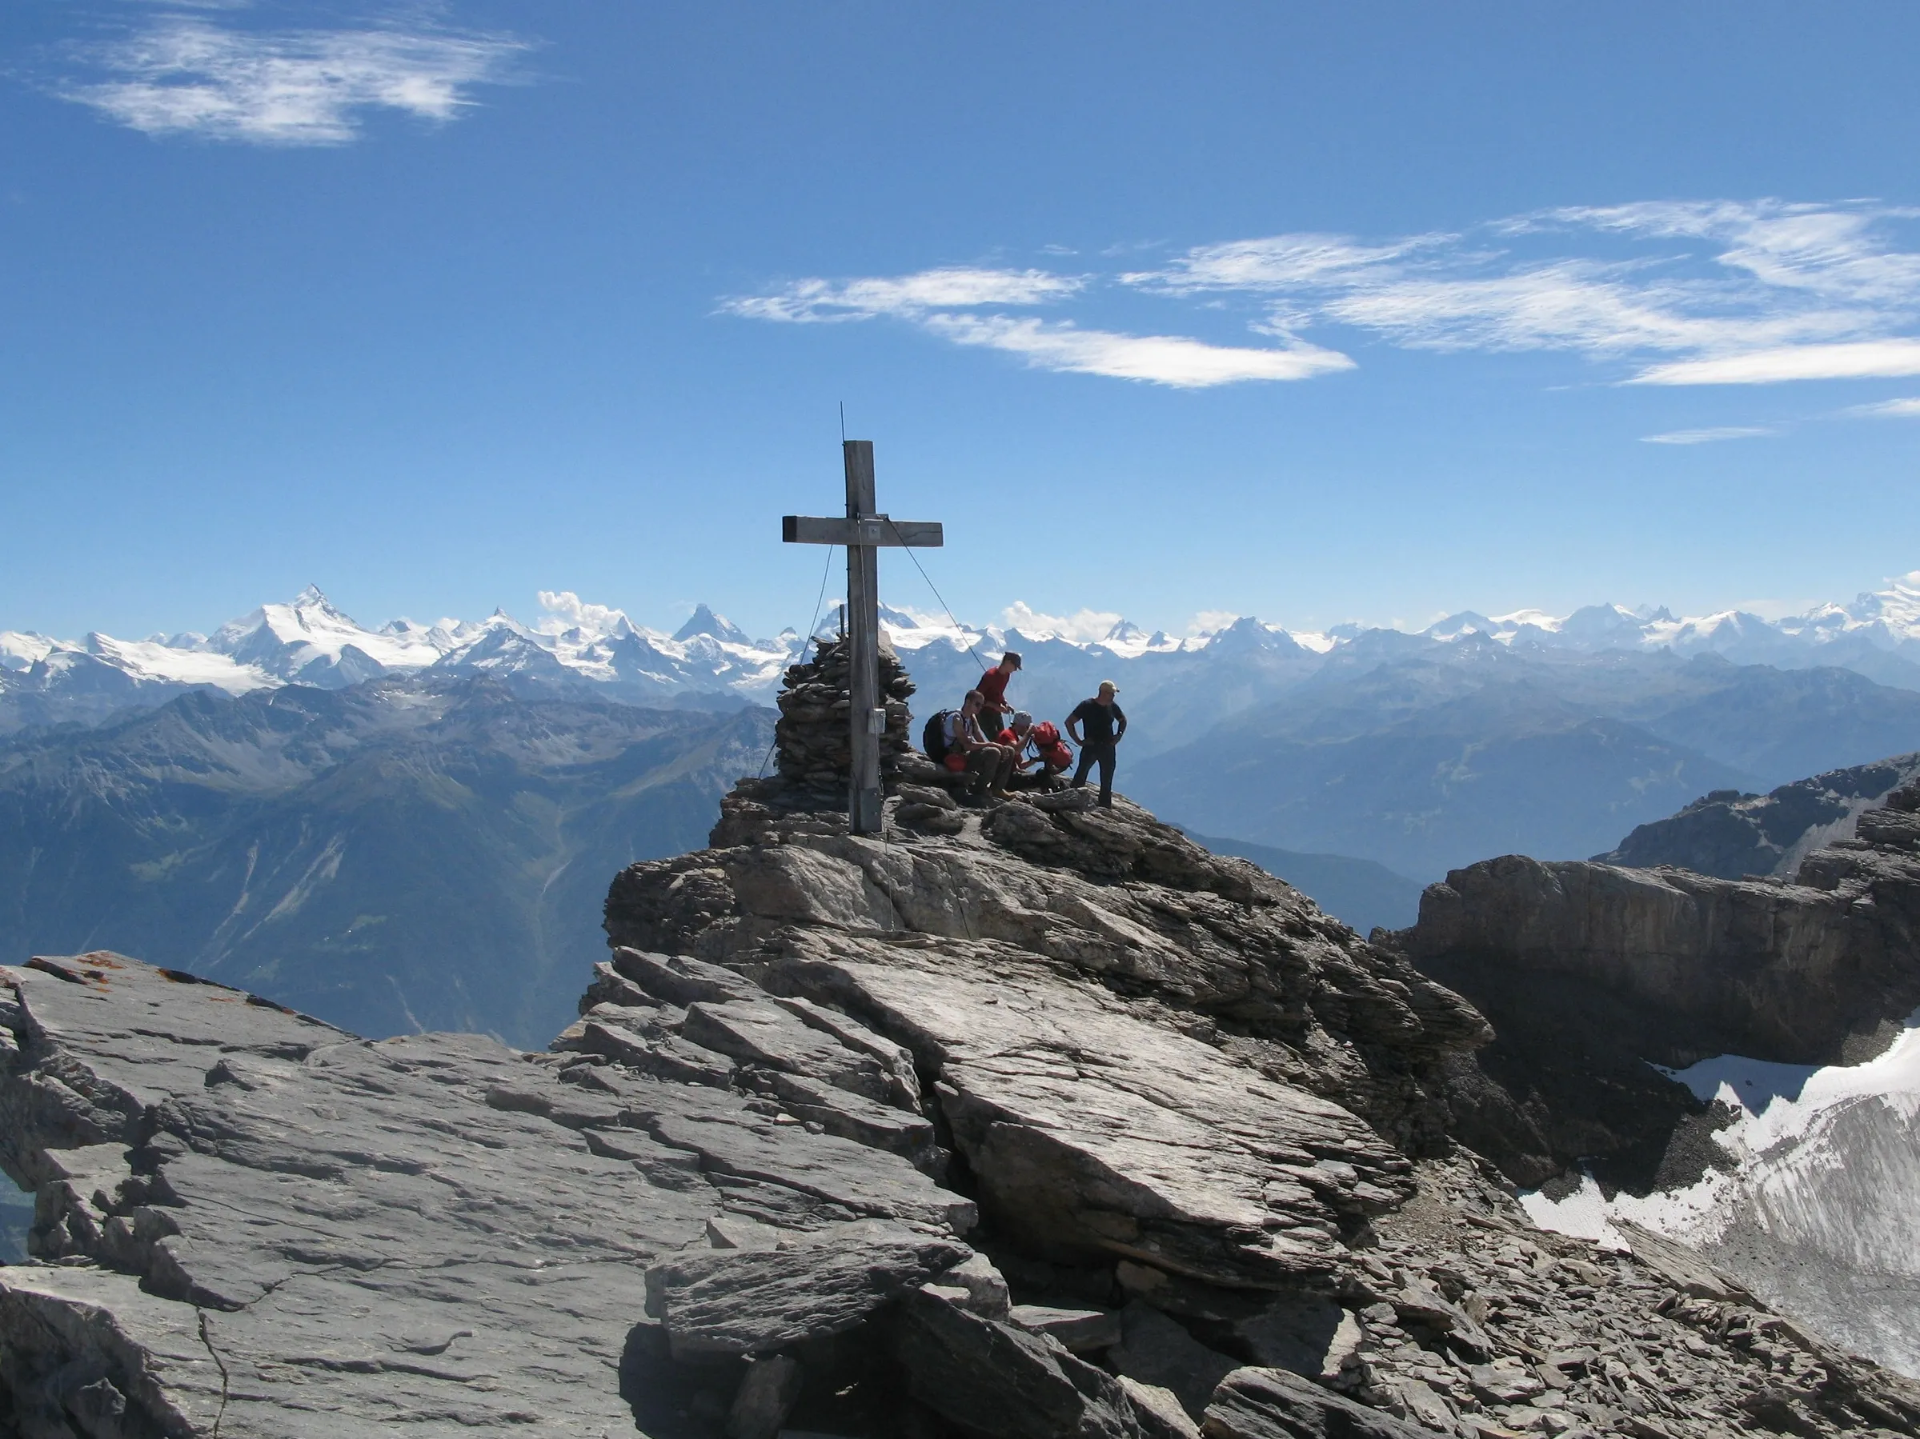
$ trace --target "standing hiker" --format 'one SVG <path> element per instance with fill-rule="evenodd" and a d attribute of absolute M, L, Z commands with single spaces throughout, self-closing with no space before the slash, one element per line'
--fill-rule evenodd
<path fill-rule="evenodd" d="M 978 689 L 984 700 L 980 721 L 985 732 L 990 735 L 997 735 L 1006 724 L 1006 718 L 1012 707 L 1006 699 L 1006 687 L 1013 674 L 1022 667 L 1022 656 L 1016 652 L 1009 651 L 1004 654 L 998 665 L 984 673 Z"/>
<path fill-rule="evenodd" d="M 1097 763 L 1100 771 L 1100 805 L 1112 808 L 1112 779 L 1116 758 L 1116 748 L 1127 727 L 1126 716 L 1116 701 L 1117 687 L 1111 680 L 1101 681 L 1096 697 L 1080 702 L 1066 720 L 1068 735 L 1082 748 L 1073 783 L 1074 787 L 1083 787 L 1090 768 Z"/>

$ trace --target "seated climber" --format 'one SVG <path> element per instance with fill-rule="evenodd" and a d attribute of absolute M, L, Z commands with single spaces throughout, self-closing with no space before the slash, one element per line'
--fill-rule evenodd
<path fill-rule="evenodd" d="M 1007 784 L 1014 772 L 1017 754 L 1013 748 L 988 740 L 980 722 L 984 698 L 978 690 L 968 691 L 962 709 L 947 714 L 943 723 L 946 746 L 945 766 L 955 772 L 971 772 L 975 777 L 973 792 L 977 797 L 983 790 L 990 797 L 1007 798 Z"/>
<path fill-rule="evenodd" d="M 1054 776 L 1064 772 L 1073 762 L 1073 751 L 1062 741 L 1058 728 L 1049 721 L 1035 725 L 1027 712 L 1019 711 L 1014 714 L 1011 725 L 997 736 L 998 743 L 1016 751 L 1016 776 L 1025 779 L 1031 788 L 1050 789 Z"/>
<path fill-rule="evenodd" d="M 1000 732 L 1012 707 L 1006 699 L 1005 691 L 1008 683 L 1015 672 L 1022 668 L 1023 661 L 1020 653 L 1009 651 L 1004 653 L 998 664 L 984 673 L 978 688 L 983 698 L 981 722 L 986 733 L 995 734 Z"/>

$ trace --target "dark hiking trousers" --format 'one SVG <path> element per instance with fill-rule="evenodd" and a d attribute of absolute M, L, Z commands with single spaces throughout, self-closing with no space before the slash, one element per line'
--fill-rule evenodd
<path fill-rule="evenodd" d="M 1100 775 L 1100 789 L 1099 804 L 1111 808 L 1112 800 L 1112 782 L 1116 756 L 1115 745 L 1084 745 L 1081 750 L 1073 783 L 1074 787 L 1083 787 L 1089 771 L 1093 765 L 1098 764 Z"/>

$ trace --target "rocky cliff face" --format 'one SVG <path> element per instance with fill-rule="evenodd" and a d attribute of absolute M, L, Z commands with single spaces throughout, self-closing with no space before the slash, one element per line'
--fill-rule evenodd
<path fill-rule="evenodd" d="M 757 1439 L 806 1434 L 858 1439 L 1400 1439 L 1616 1433 L 1639 1439 L 1877 1429 L 1920 1436 L 1920 1391 L 1782 1319 L 1683 1251 L 1650 1239 L 1632 1257 L 1533 1229 L 1495 1172 L 1450 1139 L 1459 1077 L 1490 1033 L 1480 1012 L 1392 949 L 1368 943 L 1247 862 L 1214 856 L 1131 804 L 1089 810 L 1083 792 L 1039 793 L 979 810 L 955 802 L 939 771 L 902 754 L 882 836 L 856 839 L 797 782 L 744 782 L 726 802 L 709 850 L 622 871 L 605 905 L 612 951 L 549 1052 L 523 1055 L 469 1034 L 367 1042 L 239 992 L 101 953 L 0 972 L 0 1165 L 37 1195 L 29 1264 L 0 1270 L 0 1437 L 482 1433 Z"/>
<path fill-rule="evenodd" d="M 1420 969 L 1468 995 L 1489 1016 L 1499 1037 L 1472 1064 L 1455 1067 L 1455 1132 L 1521 1183 L 1537 1184 L 1586 1159 L 1610 1180 L 1641 1190 L 1686 1170 L 1692 1131 L 1685 1121 L 1707 1107 L 1651 1066 L 1683 1067 L 1718 1053 L 1802 1066 L 1858 1061 L 1884 1048 L 1920 1001 L 1920 786 L 1888 795 L 1888 806 L 1858 815 L 1855 837 L 1809 855 L 1792 882 L 1721 880 L 1673 869 L 1634 870 L 1588 862 L 1545 863 L 1511 855 L 1456 871 L 1423 895 L 1420 922 L 1394 939 Z"/>
<path fill-rule="evenodd" d="M 811 1124 L 904 1153 L 978 1202 L 983 1222 L 967 1239 L 1010 1282 L 1013 1310 L 975 1312 L 1012 1334 L 1042 1332 L 1121 1380 L 1144 1432 L 1182 1433 L 1182 1411 L 1215 1436 L 1379 1431 L 1392 1418 L 1440 1430 L 1602 1427 L 1637 1433 L 1709 1433 L 1765 1421 L 1815 1430 L 1847 1419 L 1827 1379 L 1861 1372 L 1674 1249 L 1637 1262 L 1528 1230 L 1504 1192 L 1447 1142 L 1446 1077 L 1487 1035 L 1471 1008 L 1251 867 L 1208 854 L 1132 805 L 1089 811 L 1078 793 L 1033 796 L 979 813 L 941 805 L 917 774 L 887 811 L 917 817 L 874 840 L 850 838 L 838 817 L 790 808 L 778 785 L 741 786 L 704 853 L 632 867 L 614 882 L 606 913 L 616 950 L 568 1044 L 645 1073 L 688 1073 L 784 1099 Z M 896 1357 L 933 1433 L 1093 1433 L 1084 1406 L 1057 1418 L 982 1422 L 1011 1392 L 977 1340 L 929 1381 L 926 1300 L 908 1303 Z M 876 1071 L 836 1085 L 802 1087 L 824 1015 L 906 1051 L 921 1085 L 918 1105 Z M 1766 1371 L 1730 1365 L 1727 1337 L 1767 1336 Z M 1151 1429 L 1141 1386 L 1172 1390 L 1166 1430 Z M 1328 1389 L 1359 1403 L 1329 1410 Z"/>
<path fill-rule="evenodd" d="M 550 1053 L 521 1055 L 474 1035 L 367 1042 L 219 986 L 101 953 L 0 972 L 0 1163 L 39 1194 L 30 1263 L 0 1270 L 0 1434 L 40 1437 L 532 1433 L 770 1439 L 780 1432 L 923 1439 L 1488 1435 L 1526 1431 L 1719 1436 L 1758 1424 L 1815 1435 L 1868 1425 L 1920 1435 L 1920 1393 L 1785 1322 L 1678 1251 L 1623 1256 L 1533 1229 L 1488 1171 L 1434 1130 L 1436 1074 L 1485 1035 L 1472 1009 L 1243 864 L 1206 855 L 1131 806 L 1095 815 L 1040 799 L 962 816 L 959 831 L 852 841 L 834 819 L 737 796 L 714 850 L 626 871 L 608 899 L 617 946 Z"/>
<path fill-rule="evenodd" d="M 1866 810 L 1882 807 L 1889 792 L 1920 775 L 1920 754 L 1904 754 L 1872 764 L 1831 771 L 1779 787 L 1762 796 L 1728 789 L 1709 793 L 1668 818 L 1639 826 L 1611 852 L 1593 857 L 1597 862 L 1634 867 L 1673 866 L 1728 880 L 1758 875 L 1791 877 L 1808 854 L 1838 840 L 1853 838 L 1856 819 Z"/>
<path fill-rule="evenodd" d="M 1495 1024 L 1497 1040 L 1453 1069 L 1454 1132 L 1523 1184 L 1544 1186 L 1529 1203 L 1543 1220 L 1604 1237 L 1632 1219 L 1684 1240 L 1772 1303 L 1908 1372 L 1920 1371 L 1920 1236 L 1912 1219 L 1920 1199 L 1915 1116 L 1920 1087 L 1920 1033 L 1909 1026 L 1920 999 L 1920 785 L 1888 793 L 1886 806 L 1853 813 L 1835 800 L 1854 836 L 1808 854 L 1791 880 L 1726 881 L 1674 869 L 1641 870 L 1503 858 L 1455 872 L 1424 896 L 1420 924 L 1395 938 L 1421 968 L 1471 996 Z M 1786 803 L 1819 798 L 1812 783 Z"/>
<path fill-rule="evenodd" d="M 981 813 L 964 811 L 941 791 L 910 783 L 891 809 L 918 817 L 877 840 L 851 838 L 839 816 L 784 809 L 776 786 L 744 784 L 725 802 L 713 849 L 631 867 L 615 880 L 607 902 L 607 926 L 614 943 L 733 965 L 769 985 L 878 1015 L 890 1009 L 887 972 L 904 967 L 958 987 L 956 1011 L 976 1024 L 995 1017 L 999 992 L 1024 985 L 1037 1012 L 1070 1005 L 1076 1027 L 1106 1013 L 1131 1016 L 1122 1023 L 1146 1039 L 1163 1030 L 1182 1036 L 1201 1058 L 1226 1053 L 1272 1081 L 1352 1108 L 1412 1152 L 1430 1152 L 1444 1142 L 1445 1111 L 1437 1101 L 1441 1061 L 1487 1037 L 1473 1009 L 1396 956 L 1372 948 L 1292 889 L 1244 861 L 1213 855 L 1133 805 L 1102 812 L 1086 790 L 1040 794 Z M 976 1036 L 915 1016 L 925 1033 L 899 1033 L 923 1065 L 944 1076 L 943 1053 L 1012 1043 L 1019 1030 Z"/>

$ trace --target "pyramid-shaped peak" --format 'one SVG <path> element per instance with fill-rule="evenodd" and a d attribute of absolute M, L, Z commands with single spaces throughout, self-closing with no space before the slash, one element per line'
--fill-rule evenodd
<path fill-rule="evenodd" d="M 699 603 L 693 614 L 672 637 L 677 642 L 682 642 L 704 635 L 719 640 L 732 643 L 749 643 L 749 638 L 745 633 L 723 617 L 715 614 L 707 604 Z"/>

